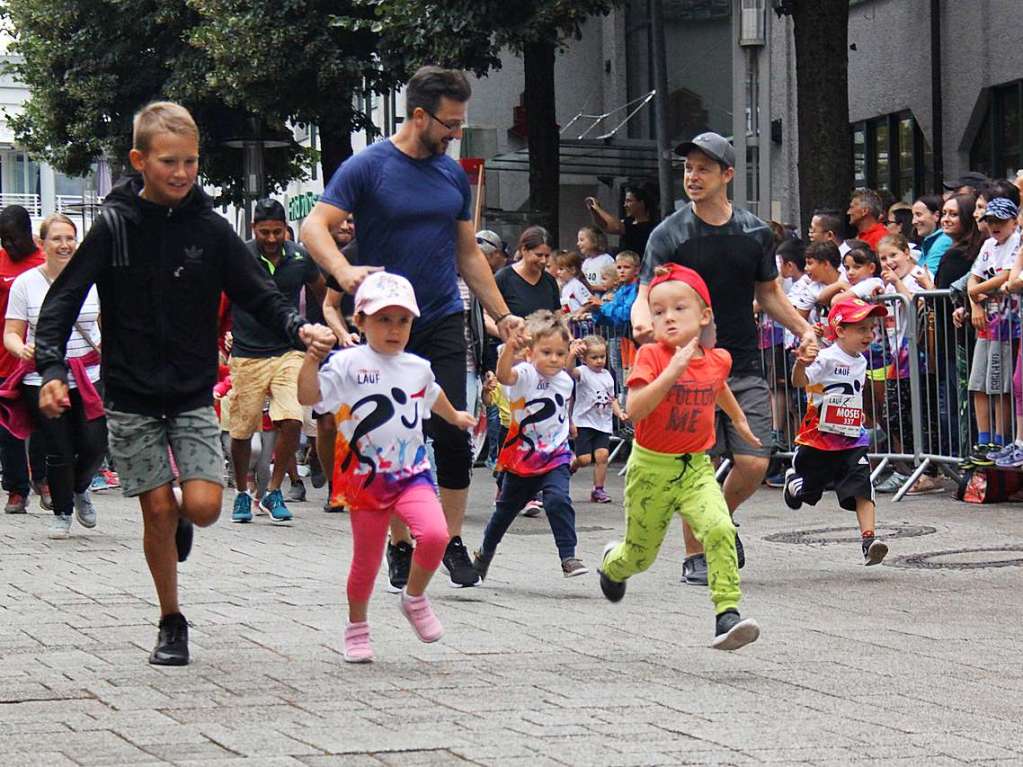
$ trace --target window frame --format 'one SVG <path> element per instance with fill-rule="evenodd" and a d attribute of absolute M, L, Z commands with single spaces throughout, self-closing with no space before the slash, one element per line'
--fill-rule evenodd
<path fill-rule="evenodd" d="M 912 111 L 907 109 L 851 123 L 850 131 L 852 139 L 852 166 L 855 176 L 858 158 L 856 139 L 856 131 L 863 131 L 863 175 L 856 175 L 854 179 L 854 186 L 887 191 L 897 199 L 910 201 L 924 194 L 927 188 L 929 152 L 922 132 Z M 900 153 L 900 123 L 908 119 L 912 122 L 911 151 L 914 167 L 908 176 L 911 186 L 906 188 Z M 886 150 L 888 163 L 887 171 L 884 178 L 879 178 L 876 159 L 878 153 L 877 136 L 879 127 L 887 130 Z"/>

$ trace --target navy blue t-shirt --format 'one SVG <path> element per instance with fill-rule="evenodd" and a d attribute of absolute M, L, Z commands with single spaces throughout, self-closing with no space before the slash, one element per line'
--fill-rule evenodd
<path fill-rule="evenodd" d="M 466 174 L 458 163 L 446 155 L 436 155 L 422 160 L 409 157 L 387 139 L 368 147 L 344 162 L 332 177 L 320 200 L 355 215 L 358 229 L 359 263 L 363 265 L 384 266 L 388 271 L 405 276 L 413 284 L 421 315 L 419 322 L 425 324 L 449 315 L 464 312 L 457 284 L 456 256 L 457 222 L 470 220 L 471 192 Z"/>

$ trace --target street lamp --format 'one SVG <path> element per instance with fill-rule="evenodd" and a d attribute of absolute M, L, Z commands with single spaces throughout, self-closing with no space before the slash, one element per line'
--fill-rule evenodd
<path fill-rule="evenodd" d="M 264 150 L 289 147 L 289 142 L 285 140 L 263 138 L 261 127 L 257 118 L 253 117 L 250 120 L 250 135 L 243 138 L 231 139 L 223 142 L 223 146 L 242 150 L 244 211 L 244 236 L 248 236 L 251 224 L 252 204 L 265 196 Z"/>

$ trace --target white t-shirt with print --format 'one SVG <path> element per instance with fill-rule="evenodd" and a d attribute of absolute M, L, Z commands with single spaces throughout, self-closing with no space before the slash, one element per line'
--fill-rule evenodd
<path fill-rule="evenodd" d="M 615 265 L 615 259 L 610 255 L 605 253 L 596 256 L 592 256 L 584 260 L 582 264 L 582 271 L 588 283 L 596 289 L 601 290 L 604 288 L 604 282 L 603 273 L 606 267 Z"/>
<path fill-rule="evenodd" d="M 573 378 L 563 370 L 553 377 L 542 376 L 530 362 L 520 362 L 513 367 L 517 375 L 516 384 L 503 387 L 509 403 L 510 415 L 509 431 L 497 461 L 502 468 L 514 474 L 525 476 L 545 474 L 560 465 L 570 463 L 572 455 L 568 446 L 569 432 L 568 404 L 573 392 Z"/>
<path fill-rule="evenodd" d="M 583 363 L 576 368 L 578 379 L 576 383 L 573 419 L 576 426 L 590 428 L 609 434 L 613 431 L 613 415 L 612 404 L 614 400 L 615 390 L 614 378 L 605 367 L 596 373 Z"/>
<path fill-rule="evenodd" d="M 335 498 L 340 497 L 350 509 L 384 509 L 392 507 L 400 494 L 413 481 L 430 481 L 430 466 L 422 431 L 422 421 L 428 418 L 441 391 L 427 360 L 406 352 L 390 355 L 377 353 L 365 344 L 333 353 L 319 370 L 320 402 L 314 407 L 319 413 L 335 413 L 338 444 L 335 457 L 334 484 Z"/>
<path fill-rule="evenodd" d="M 992 278 L 1002 271 L 1011 269 L 1014 263 L 1015 257 L 1020 248 L 1020 234 L 1017 228 L 1003 244 L 999 245 L 993 237 L 987 239 L 983 244 L 971 268 L 971 273 L 976 276 L 982 281 Z"/>
<path fill-rule="evenodd" d="M 561 305 L 568 308 L 568 312 L 577 312 L 593 295 L 578 278 L 571 278 L 561 289 Z"/>
<path fill-rule="evenodd" d="M 50 285 L 38 267 L 24 272 L 16 278 L 11 287 L 6 319 L 20 320 L 27 323 L 25 344 L 34 344 L 36 327 L 42 305 Z M 97 347 L 101 344 L 101 333 L 99 325 L 100 306 L 97 289 L 93 285 L 89 290 L 76 322 Z M 74 325 L 67 343 L 67 358 L 81 357 L 93 352 L 93 347 Z M 23 383 L 33 386 L 42 386 L 42 376 L 36 372 L 24 375 Z M 86 368 L 90 380 L 94 383 L 100 379 L 101 366 L 97 364 Z M 78 386 L 69 370 L 68 385 L 73 388 Z"/>

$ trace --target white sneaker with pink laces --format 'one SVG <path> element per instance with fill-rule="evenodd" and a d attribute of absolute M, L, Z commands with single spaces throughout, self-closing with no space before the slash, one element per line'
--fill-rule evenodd
<path fill-rule="evenodd" d="M 351 663 L 367 663 L 373 661 L 374 655 L 370 640 L 369 624 L 364 622 L 348 623 L 345 628 L 344 639 L 344 661 Z"/>
<path fill-rule="evenodd" d="M 400 598 L 400 609 L 409 621 L 420 640 L 426 643 L 431 643 L 440 639 L 443 635 L 443 627 L 433 611 L 429 601 L 425 594 L 417 597 L 409 596 L 403 588 Z"/>

